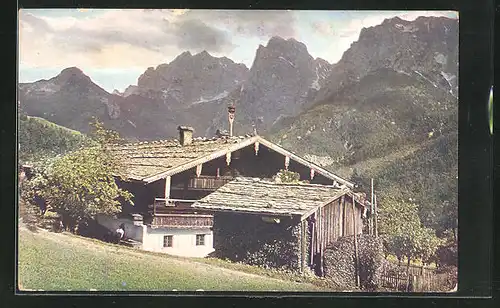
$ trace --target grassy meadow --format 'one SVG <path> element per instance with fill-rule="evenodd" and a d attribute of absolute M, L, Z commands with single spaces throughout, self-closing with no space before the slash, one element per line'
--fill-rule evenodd
<path fill-rule="evenodd" d="M 156 253 L 150 253 L 126 247 L 109 244 L 65 233 L 54 233 L 42 230 L 34 232 L 21 228 L 19 232 L 18 267 L 18 279 L 21 290 L 68 291 L 172 291 L 194 291 L 200 289 L 207 291 L 327 291 L 326 288 L 311 284 L 250 273 L 251 267 L 242 265 L 236 264 L 224 264 L 228 262 L 203 259 L 193 259 L 167 256 Z M 260 269 L 253 271 L 258 273 Z"/>

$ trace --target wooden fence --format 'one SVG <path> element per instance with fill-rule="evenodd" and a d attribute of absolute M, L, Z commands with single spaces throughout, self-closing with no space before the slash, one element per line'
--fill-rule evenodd
<path fill-rule="evenodd" d="M 414 266 L 410 266 L 407 274 L 407 266 L 396 266 L 392 268 L 384 268 L 382 271 L 380 285 L 381 287 L 396 291 L 407 292 L 441 292 L 448 291 L 447 288 L 453 288 L 449 286 L 449 276 L 446 274 L 436 273 L 434 269 L 430 268 Z"/>
<path fill-rule="evenodd" d="M 448 274 L 444 273 L 431 273 L 427 274 L 415 276 L 413 286 L 415 292 L 448 292 L 453 287 L 449 285 L 449 278 Z"/>
<path fill-rule="evenodd" d="M 389 270 L 384 270 L 381 275 L 381 287 L 389 289 L 396 291 L 408 292 L 412 292 L 414 288 L 413 287 L 413 279 L 409 279 L 409 277 L 415 277 L 411 275 L 409 276 L 399 271 L 393 272 L 387 271 Z"/>

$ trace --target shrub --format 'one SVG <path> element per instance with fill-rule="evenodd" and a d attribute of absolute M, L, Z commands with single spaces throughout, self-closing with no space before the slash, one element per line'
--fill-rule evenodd
<path fill-rule="evenodd" d="M 454 288 L 458 282 L 458 270 L 456 266 L 450 265 L 444 265 L 446 266 L 442 266 L 436 270 L 436 275 L 442 279 L 438 279 L 439 283 L 435 288 L 439 291 L 448 291 Z"/>
<path fill-rule="evenodd" d="M 458 246 L 456 242 L 452 242 L 445 245 L 439 246 L 436 252 L 437 265 L 440 267 L 445 266 L 458 266 Z"/>
<path fill-rule="evenodd" d="M 262 221 L 259 216 L 236 214 L 232 214 L 218 213 L 214 218 L 214 239 L 214 246 L 217 258 L 228 259 L 234 262 L 241 262 L 266 268 L 276 268 L 297 271 L 300 267 L 300 251 L 299 238 L 300 232 L 299 225 L 294 221 L 283 219 L 279 224 L 267 223 Z"/>
<path fill-rule="evenodd" d="M 280 183 L 298 183 L 300 180 L 300 174 L 298 173 L 286 170 L 280 170 L 276 175 L 274 180 Z"/>
<path fill-rule="evenodd" d="M 325 277 L 336 285 L 340 285 L 346 288 L 356 288 L 356 266 L 354 240 L 354 235 L 341 238 L 333 244 L 327 247 L 324 254 L 324 271 Z M 373 290 L 378 288 L 384 260 L 383 246 L 381 239 L 370 235 L 358 235 L 358 252 L 359 270 L 360 286 L 362 289 Z"/>

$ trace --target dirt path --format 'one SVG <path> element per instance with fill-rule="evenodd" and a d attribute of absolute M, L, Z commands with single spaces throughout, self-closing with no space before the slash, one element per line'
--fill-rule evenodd
<path fill-rule="evenodd" d="M 23 223 L 19 225 L 20 232 L 28 232 L 36 237 L 40 237 L 41 240 L 50 240 L 62 245 L 73 245 L 82 247 L 83 244 L 88 249 L 103 253 L 119 253 L 122 255 L 132 256 L 139 259 L 147 258 L 149 262 L 152 259 L 162 262 L 167 262 L 190 268 L 194 271 L 201 272 L 211 272 L 215 271 L 229 278 L 234 276 L 265 279 L 271 281 L 281 282 L 285 281 L 276 278 L 243 272 L 201 262 L 186 259 L 184 260 L 177 257 L 172 257 L 167 255 L 163 256 L 153 254 L 148 252 L 136 251 L 132 248 L 127 248 L 107 243 L 98 243 L 86 238 L 64 233 L 56 233 L 48 231 L 44 229 L 38 229 L 37 232 L 30 232 Z"/>

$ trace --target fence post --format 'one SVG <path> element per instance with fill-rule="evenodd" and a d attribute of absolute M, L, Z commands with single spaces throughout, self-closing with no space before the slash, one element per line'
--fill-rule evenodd
<path fill-rule="evenodd" d="M 419 280 L 417 275 L 413 275 L 412 287 L 412 291 L 421 291 L 420 289 L 420 285 Z"/>

